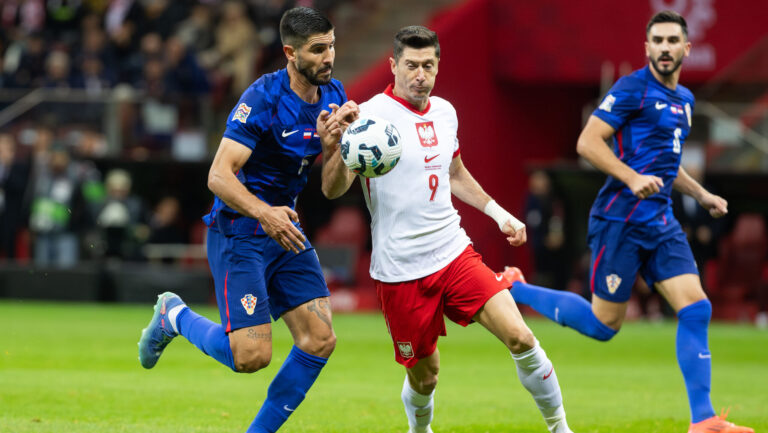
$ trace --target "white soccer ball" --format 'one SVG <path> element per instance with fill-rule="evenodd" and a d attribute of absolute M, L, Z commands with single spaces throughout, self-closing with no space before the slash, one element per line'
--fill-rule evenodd
<path fill-rule="evenodd" d="M 392 170 L 399 161 L 402 151 L 401 137 L 395 126 L 386 120 L 370 115 L 360 117 L 350 125 L 342 136 L 340 152 L 343 159 L 348 168 L 355 173 L 369 178 L 381 176 Z"/>

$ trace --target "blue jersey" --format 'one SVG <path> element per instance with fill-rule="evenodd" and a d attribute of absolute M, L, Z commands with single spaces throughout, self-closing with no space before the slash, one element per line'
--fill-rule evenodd
<path fill-rule="evenodd" d="M 309 168 L 322 150 L 320 140 L 316 132 L 316 119 L 323 109 L 330 111 L 329 104 L 334 103 L 340 106 L 347 100 L 342 84 L 334 79 L 329 84 L 319 86 L 320 99 L 316 104 L 310 104 L 300 99 L 291 88 L 287 70 L 283 69 L 259 78 L 243 93 L 237 105 L 230 114 L 224 136 L 249 148 L 253 153 L 237 174 L 238 178 L 252 194 L 271 206 L 287 206 L 294 208 L 297 195 L 307 184 Z M 208 226 L 216 226 L 225 233 L 265 234 L 257 220 L 243 216 L 225 204 L 220 198 L 216 197 L 212 210 L 203 219 Z"/>
<path fill-rule="evenodd" d="M 665 225 L 672 219 L 671 198 L 672 185 L 678 173 L 683 143 L 690 133 L 692 111 L 694 107 L 694 97 L 688 89 L 680 85 L 674 90 L 667 88 L 653 76 L 648 66 L 618 80 L 593 114 L 613 127 L 616 131 L 612 141 L 615 155 L 623 162 L 640 174 L 659 176 L 665 183 L 660 192 L 642 200 L 638 199 L 624 183 L 609 175 L 593 205 L 590 215 L 601 219 L 649 225 Z"/>

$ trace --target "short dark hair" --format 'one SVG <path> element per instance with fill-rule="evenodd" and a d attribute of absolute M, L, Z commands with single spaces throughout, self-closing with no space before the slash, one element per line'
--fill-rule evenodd
<path fill-rule="evenodd" d="M 679 24 L 686 39 L 688 38 L 688 32 L 686 20 L 678 13 L 674 11 L 669 10 L 665 10 L 657 13 L 651 18 L 647 25 L 646 30 L 646 37 L 650 32 L 651 28 L 654 24 L 663 23 L 674 23 Z"/>
<path fill-rule="evenodd" d="M 335 28 L 325 15 L 315 9 L 307 7 L 297 7 L 288 10 L 284 13 L 280 21 L 280 34 L 282 45 L 289 45 L 297 48 L 303 45 L 307 41 L 310 36 L 317 34 L 324 34 L 329 32 Z"/>
<path fill-rule="evenodd" d="M 433 31 L 423 26 L 407 26 L 398 31 L 394 38 L 394 43 L 393 54 L 395 61 L 398 61 L 402 54 L 405 47 L 416 48 L 434 47 L 436 57 L 440 59 L 440 47 L 437 34 Z"/>

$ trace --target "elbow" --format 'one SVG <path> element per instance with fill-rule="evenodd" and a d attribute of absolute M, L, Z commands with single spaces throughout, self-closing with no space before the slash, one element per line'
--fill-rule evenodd
<path fill-rule="evenodd" d="M 583 136 L 580 136 L 577 142 L 576 150 L 578 154 L 582 157 L 586 157 L 588 147 L 587 140 L 585 140 Z"/>
<path fill-rule="evenodd" d="M 323 194 L 326 198 L 330 200 L 335 199 L 343 195 L 343 190 L 341 193 L 338 188 L 335 190 L 328 186 L 322 184 L 321 189 L 321 190 Z"/>
<path fill-rule="evenodd" d="M 215 194 L 217 189 L 218 178 L 214 170 L 210 170 L 208 174 L 207 182 L 207 186 L 210 191 Z"/>

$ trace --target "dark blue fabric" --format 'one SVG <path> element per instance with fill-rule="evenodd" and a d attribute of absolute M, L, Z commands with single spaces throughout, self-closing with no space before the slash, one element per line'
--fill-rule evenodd
<path fill-rule="evenodd" d="M 339 81 L 333 79 L 329 84 L 319 86 L 320 98 L 316 104 L 310 104 L 300 99 L 290 87 L 287 71 L 283 69 L 273 73 L 263 75 L 246 90 L 230 114 L 224 136 L 245 146 L 253 152 L 237 176 L 249 191 L 270 205 L 294 207 L 297 195 L 306 185 L 310 168 L 322 149 L 320 140 L 316 133 L 316 119 L 322 110 L 328 110 L 331 103 L 342 105 L 347 99 L 343 87 Z M 203 218 L 209 227 L 220 217 L 236 221 L 232 228 L 239 233 L 264 233 L 256 220 L 241 216 L 217 197 L 210 213 Z"/>
<path fill-rule="evenodd" d="M 613 140 L 615 155 L 638 173 L 657 176 L 663 179 L 664 185 L 660 192 L 640 201 L 622 181 L 609 176 L 599 193 L 591 210 L 591 216 L 614 221 L 660 225 L 672 215 L 670 195 L 673 182 L 677 175 L 684 143 L 691 129 L 691 118 L 695 102 L 692 93 L 681 84 L 673 91 L 657 81 L 647 66 L 617 80 L 593 115 L 603 120 L 616 130 Z"/>

